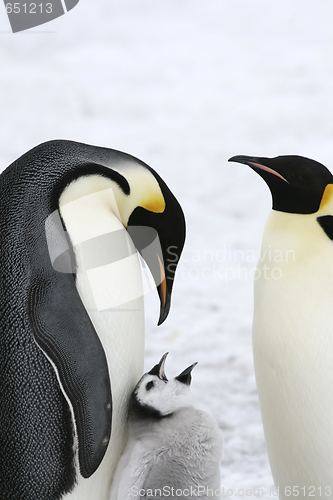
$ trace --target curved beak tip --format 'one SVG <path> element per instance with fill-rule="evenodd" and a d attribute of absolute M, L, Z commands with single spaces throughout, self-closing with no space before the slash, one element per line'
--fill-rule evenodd
<path fill-rule="evenodd" d="M 155 365 L 148 373 L 152 375 L 158 376 L 161 380 L 167 381 L 167 379 L 164 371 L 164 367 L 166 358 L 169 353 L 167 351 L 161 358 L 158 364 Z"/>
<path fill-rule="evenodd" d="M 194 363 L 189 367 L 188 367 L 187 371 L 188 370 L 190 374 L 192 371 L 198 363 L 199 362 L 196 362 Z"/>
<path fill-rule="evenodd" d="M 167 357 L 169 353 L 167 351 L 162 357 L 159 363 L 159 375 L 158 375 L 160 379 L 166 382 L 168 381 L 167 377 L 166 377 L 164 369 L 165 365 L 166 357 Z"/>
<path fill-rule="evenodd" d="M 161 311 L 159 319 L 157 323 L 157 326 L 159 326 L 165 321 L 166 317 L 166 315 L 165 317 Z"/>
<path fill-rule="evenodd" d="M 160 314 L 159 319 L 157 325 L 160 326 L 166 319 L 169 313 L 171 304 L 169 295 L 167 295 L 166 300 L 164 304 L 161 304 L 160 310 Z"/>
<path fill-rule="evenodd" d="M 176 380 L 187 385 L 190 385 L 191 381 L 191 373 L 193 369 L 193 368 L 199 363 L 195 362 L 187 368 L 180 374 L 176 377 Z"/>
<path fill-rule="evenodd" d="M 254 161 L 257 159 L 254 157 L 252 157 L 244 155 L 237 155 L 228 159 L 228 162 L 235 162 L 240 163 L 247 164 L 252 161 Z"/>
<path fill-rule="evenodd" d="M 161 310 L 160 316 L 158 321 L 157 326 L 159 326 L 166 320 L 167 316 L 167 314 L 166 314 L 162 311 Z"/>

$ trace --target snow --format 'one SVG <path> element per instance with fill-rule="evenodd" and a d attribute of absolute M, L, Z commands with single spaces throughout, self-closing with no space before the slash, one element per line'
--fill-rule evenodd
<path fill-rule="evenodd" d="M 63 17 L 33 30 L 12 35 L 4 9 L 0 13 L 0 51 L 1 169 L 39 142 L 55 138 L 65 138 L 122 150 L 135 155 L 149 164 L 164 178 L 182 205 L 187 219 L 187 240 L 184 255 L 176 276 L 171 313 L 163 325 L 157 328 L 158 310 L 157 296 L 152 293 L 147 296 L 146 368 L 150 369 L 166 351 L 170 351 L 166 366 L 166 375 L 173 376 L 195 361 L 200 362 L 193 372 L 193 392 L 199 406 L 215 416 L 224 434 L 224 454 L 221 466 L 222 485 L 230 490 L 226 497 L 242 496 L 237 490 L 262 488 L 264 494 L 248 491 L 245 496 L 274 497 L 270 487 L 273 483 L 266 454 L 252 364 L 251 333 L 253 275 L 259 251 L 263 226 L 271 204 L 268 189 L 259 177 L 244 165 L 226 163 L 229 157 L 238 154 L 273 156 L 280 154 L 298 154 L 316 159 L 330 168 L 332 164 L 333 102 L 332 98 L 333 60 L 332 2 L 303 0 L 133 0 L 88 2 L 83 0 Z"/>

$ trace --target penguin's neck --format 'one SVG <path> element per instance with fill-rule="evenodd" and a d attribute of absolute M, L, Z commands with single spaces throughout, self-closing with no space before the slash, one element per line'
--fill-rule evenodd
<path fill-rule="evenodd" d="M 331 302 L 333 294 L 333 243 L 317 221 L 318 213 L 305 215 L 284 213 L 272 211 L 267 221 L 264 233 L 262 247 L 255 280 L 255 303 L 254 326 L 257 326 L 257 318 L 260 318 L 260 331 L 266 330 L 272 344 L 268 350 L 269 355 L 275 356 L 279 364 L 284 362 L 285 356 L 278 356 L 280 350 L 272 348 L 275 343 L 281 342 L 280 347 L 284 349 L 290 344 L 290 352 L 294 352 L 292 345 L 299 343 L 303 346 L 298 348 L 298 355 L 306 349 L 310 349 L 308 353 L 311 359 L 324 343 L 325 326 L 329 325 L 333 332 L 333 317 L 331 311 Z M 263 329 L 263 317 L 266 321 Z"/>
<path fill-rule="evenodd" d="M 321 252 L 331 252 L 331 243 L 317 219 L 321 217 L 333 215 L 333 190 L 331 184 L 325 191 L 318 212 L 311 214 L 305 214 L 289 213 L 272 210 L 267 219 L 264 231 L 261 251 L 260 262 L 266 260 L 280 262 L 307 262 L 313 255 L 316 259 Z M 273 257 L 271 251 L 276 252 Z"/>
<path fill-rule="evenodd" d="M 90 187 L 84 182 L 79 185 L 80 180 L 69 186 L 60 199 L 59 209 L 74 249 L 76 264 L 76 286 L 81 299 L 103 346 L 107 359 L 111 383 L 113 408 L 111 440 L 103 462 L 95 474 L 88 480 L 79 477 L 79 483 L 70 500 L 94 498 L 100 500 L 107 500 L 113 471 L 121 453 L 126 440 L 126 422 L 129 397 L 143 371 L 144 343 L 144 320 L 142 284 L 140 266 L 136 251 L 121 221 L 116 200 L 117 187 L 113 181 L 96 179 Z"/>
<path fill-rule="evenodd" d="M 271 264 L 278 263 L 278 265 L 298 263 L 306 261 L 313 256 L 317 255 L 318 249 L 322 248 L 322 244 L 327 249 L 330 245 L 329 240 L 316 220 L 318 216 L 317 214 L 293 214 L 272 210 L 266 222 L 263 238 L 261 251 L 260 262 L 264 261 Z"/>

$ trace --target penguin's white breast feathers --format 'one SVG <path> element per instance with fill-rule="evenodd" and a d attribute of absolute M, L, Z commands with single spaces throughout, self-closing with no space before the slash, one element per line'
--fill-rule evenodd
<path fill-rule="evenodd" d="M 303 215 L 283 213 L 272 211 L 266 225 L 255 287 L 255 304 L 253 326 L 253 350 L 257 384 L 269 456 L 275 481 L 279 484 L 285 484 L 294 475 L 299 478 L 303 476 L 304 486 L 316 478 L 320 481 L 330 481 L 332 477 L 333 454 L 331 445 L 327 446 L 327 442 L 333 442 L 333 249 L 333 244 L 316 221 L 317 214 Z M 306 477 L 305 471 L 313 470 L 314 478 Z"/>
<path fill-rule="evenodd" d="M 129 397 L 143 371 L 144 343 L 144 322 L 142 281 L 139 260 L 129 236 L 122 223 L 116 198 L 119 188 L 113 181 L 96 176 L 91 176 L 74 182 L 64 191 L 59 204 L 61 215 L 74 248 L 77 267 L 76 274 L 76 286 L 82 301 L 103 346 L 107 359 L 111 383 L 113 408 L 111 441 L 101 465 L 94 475 L 88 480 L 79 477 L 79 484 L 69 498 L 85 500 L 90 496 L 100 500 L 107 500 L 113 471 L 121 453 L 126 439 L 126 427 L 127 408 Z M 123 255 L 119 255 L 119 248 L 110 246 L 105 249 L 102 245 L 110 235 L 111 244 L 115 236 L 123 249 Z M 104 257 L 100 260 L 101 251 Z"/>

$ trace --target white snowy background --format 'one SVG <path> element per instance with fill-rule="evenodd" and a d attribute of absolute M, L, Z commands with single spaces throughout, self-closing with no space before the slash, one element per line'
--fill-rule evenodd
<path fill-rule="evenodd" d="M 38 143 L 55 138 L 65 138 L 122 150 L 140 158 L 157 170 L 180 201 L 187 219 L 187 240 L 183 258 L 176 277 L 171 314 L 163 325 L 157 329 L 158 303 L 156 294 L 147 295 L 146 369 L 150 369 L 165 351 L 170 351 L 165 372 L 173 377 L 194 361 L 200 362 L 193 372 L 193 392 L 198 405 L 216 417 L 224 434 L 224 454 L 221 466 L 221 481 L 231 497 L 239 496 L 238 489 L 262 488 L 265 499 L 273 498 L 270 488 L 273 483 L 266 454 L 252 362 L 251 335 L 253 274 L 258 256 L 264 223 L 271 206 L 270 194 L 264 182 L 246 166 L 227 162 L 228 157 L 238 154 L 273 156 L 280 154 L 297 154 L 313 158 L 333 168 L 333 4 L 331 0 L 157 0 L 81 1 L 74 9 L 57 20 L 29 31 L 12 35 L 4 8 L 0 6 L 0 160 L 1 169 Z"/>

